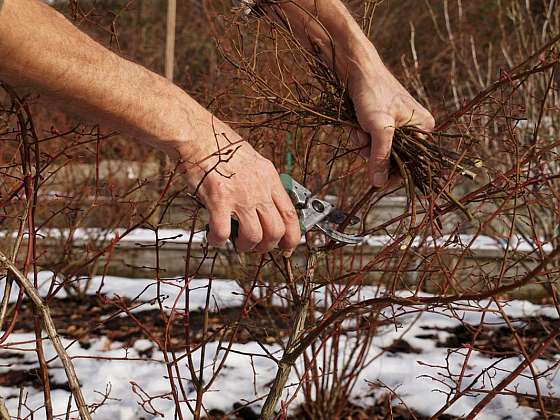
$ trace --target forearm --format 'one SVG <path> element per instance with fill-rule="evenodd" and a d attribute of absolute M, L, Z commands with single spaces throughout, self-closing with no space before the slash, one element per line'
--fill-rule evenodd
<path fill-rule="evenodd" d="M 393 137 L 395 128 L 407 125 L 415 125 L 427 131 L 431 131 L 435 123 L 430 113 L 413 98 L 384 65 L 377 51 L 340 0 L 258 0 L 255 4 L 260 11 L 280 22 L 289 26 L 304 46 L 318 52 L 326 62 L 335 70 L 338 77 L 347 86 L 360 128 L 353 133 L 353 137 L 361 148 L 369 148 L 368 172 L 373 185 L 380 188 L 387 185 L 390 167 L 390 160 Z"/>
<path fill-rule="evenodd" d="M 300 41 L 309 48 L 319 50 L 324 60 L 335 69 L 340 79 L 352 79 L 357 72 L 377 71 L 385 68 L 376 50 L 369 41 L 358 24 L 340 0 L 278 0 L 271 2 L 263 2 L 269 6 L 262 7 L 264 11 L 281 19 L 287 19 L 292 29 Z"/>
<path fill-rule="evenodd" d="M 192 157 L 195 162 L 214 152 L 216 142 L 213 136 L 213 124 L 219 132 L 221 123 L 179 88 L 161 77 L 136 64 L 126 60 L 106 49 L 76 28 L 58 12 L 37 0 L 6 0 L 0 15 L 0 78 L 15 86 L 30 88 L 63 104 L 65 108 L 84 116 L 89 120 L 98 122 L 160 148 L 171 155 Z"/>
<path fill-rule="evenodd" d="M 64 106 L 158 147 L 186 162 L 187 181 L 197 193 L 209 212 L 210 230 L 207 237 L 210 244 L 222 246 L 230 236 L 232 216 L 239 221 L 236 244 L 238 251 L 254 250 L 265 254 L 278 246 L 290 252 L 298 245 L 301 235 L 297 214 L 273 164 L 264 158 L 227 125 L 218 120 L 180 89 L 161 77 L 110 52 L 79 31 L 59 14 L 38 0 L 6 0 L 0 15 L 0 79 L 15 85 L 29 87 L 59 100 Z M 218 153 L 223 151 L 227 153 L 227 158 Z M 232 142 L 236 145 L 225 150 Z"/>

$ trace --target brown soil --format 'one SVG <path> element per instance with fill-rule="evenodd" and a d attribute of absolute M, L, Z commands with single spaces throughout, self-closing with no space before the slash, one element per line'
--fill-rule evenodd
<path fill-rule="evenodd" d="M 127 314 L 119 308 L 137 306 L 126 300 L 111 301 L 102 296 L 85 296 L 81 298 L 54 299 L 50 301 L 51 314 L 58 330 L 63 337 L 76 339 L 84 349 L 90 346 L 90 340 L 105 337 L 111 341 L 121 342 L 129 348 L 138 340 L 147 338 L 163 344 L 166 322 L 159 310 L 153 309 Z M 217 312 L 209 313 L 206 337 L 211 341 L 220 339 L 242 343 L 256 340 L 271 344 L 284 339 L 289 332 L 290 314 L 278 307 L 265 307 L 256 305 L 252 307 L 249 313 L 242 313 L 242 307 L 225 308 Z M 474 340 L 479 325 L 464 324 L 452 328 L 423 327 L 427 333 L 416 338 L 437 339 L 436 330 L 450 333 L 446 339 L 437 343 L 440 347 L 457 348 L 473 344 L 476 349 L 490 356 L 513 357 L 519 355 L 519 349 L 511 331 L 505 326 L 494 327 L 486 325 Z M 188 315 L 190 345 L 195 346 L 203 340 L 203 311 L 194 311 L 185 316 L 184 312 L 178 312 L 172 323 L 168 339 L 168 349 L 181 350 L 186 344 L 185 322 Z M 376 405 L 364 408 L 347 403 L 343 418 L 352 419 L 380 419 L 391 418 L 405 420 L 423 417 L 401 405 L 390 407 L 386 399 L 381 399 Z M 516 332 L 522 339 L 528 353 L 532 352 L 551 330 L 560 326 L 560 320 L 544 317 L 530 317 L 522 319 L 513 319 Z M 0 385 L 13 387 L 30 386 L 41 388 L 41 382 L 36 368 L 26 369 L 14 369 L 0 374 Z M 15 332 L 33 332 L 33 313 L 29 303 L 23 303 L 15 328 Z M 239 405 L 234 418 L 216 410 L 212 411 L 209 419 L 255 419 L 259 417 L 252 408 Z M 391 353 L 421 353 L 422 349 L 411 346 L 407 341 L 400 338 L 384 349 Z M 560 411 L 560 399 L 546 398 L 542 400 L 546 408 L 553 416 Z M 538 409 L 538 402 L 534 397 L 521 395 L 517 397 L 520 404 Z M 24 358 L 21 353 L 1 351 L 0 362 Z M 558 345 L 553 345 L 546 350 L 541 357 L 551 360 L 560 352 Z M 301 407 L 292 418 L 297 420 L 309 419 L 309 411 Z M 67 389 L 67 385 L 54 383 L 50 385 L 54 389 Z M 154 347 L 141 352 L 142 356 L 151 357 Z M 240 326 L 235 332 L 233 326 L 241 319 Z"/>
<path fill-rule="evenodd" d="M 465 323 L 456 327 L 450 328 L 424 327 L 422 329 L 445 331 L 450 333 L 446 340 L 437 344 L 439 347 L 458 348 L 468 345 L 474 345 L 475 349 L 489 356 L 508 357 L 514 357 L 520 354 L 519 347 L 513 333 L 507 326 L 493 327 L 487 325 L 476 335 L 480 326 Z M 523 343 L 527 352 L 532 353 L 542 341 L 548 337 L 550 332 L 560 326 L 560 320 L 546 317 L 529 317 L 521 319 L 511 319 L 517 334 Z M 560 351 L 559 343 L 552 343 L 542 354 L 540 358 L 555 360 L 557 355 Z M 435 334 L 425 334 L 416 338 L 436 338 Z"/>
<path fill-rule="evenodd" d="M 402 420 L 427 420 L 429 417 L 422 416 L 415 411 L 398 404 L 394 405 L 388 403 L 389 399 L 385 396 L 380 398 L 376 401 L 375 405 L 367 407 L 361 407 L 349 402 L 345 405 L 346 409 L 336 417 L 337 419 L 354 420 L 383 420 L 387 419 Z M 235 411 L 231 416 L 219 410 L 212 410 L 206 420 L 232 420 L 236 419 L 249 420 L 258 420 L 259 416 L 258 412 L 252 408 L 238 403 L 234 404 Z M 310 414 L 311 407 L 300 406 L 293 415 L 289 416 L 289 420 L 314 420 L 320 418 L 327 419 L 336 418 L 331 415 L 321 415 L 320 410 L 315 412 L 315 414 Z M 439 418 L 439 420 L 454 420 L 458 418 L 452 416 L 444 415 Z"/>
<path fill-rule="evenodd" d="M 85 296 L 81 298 L 52 299 L 49 305 L 54 322 L 61 336 L 78 340 L 83 348 L 88 348 L 90 339 L 105 337 L 112 341 L 122 342 L 126 346 L 131 348 L 138 339 L 151 339 L 164 345 L 166 321 L 158 309 L 147 309 L 143 311 L 127 314 L 118 307 L 136 307 L 126 300 L 112 301 L 96 296 Z M 217 312 L 209 313 L 206 337 L 229 340 L 239 343 L 245 343 L 255 340 L 270 344 L 275 343 L 286 335 L 289 322 L 289 315 L 279 307 L 263 307 L 258 305 L 251 308 L 249 314 L 242 314 L 242 307 L 225 308 Z M 186 345 L 185 316 L 184 311 L 178 311 L 175 315 L 168 336 L 167 349 L 179 350 Z M 188 314 L 189 335 L 191 346 L 200 343 L 203 338 L 203 325 L 204 315 L 202 311 L 193 311 Z M 26 332 L 33 331 L 33 314 L 29 303 L 23 303 L 15 328 L 15 332 Z M 235 332 L 232 327 L 240 320 L 240 327 Z"/>

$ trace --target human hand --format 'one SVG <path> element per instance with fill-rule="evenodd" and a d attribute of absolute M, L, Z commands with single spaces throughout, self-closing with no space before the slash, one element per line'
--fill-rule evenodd
<path fill-rule="evenodd" d="M 194 165 L 187 164 L 189 180 L 208 209 L 210 218 L 209 222 L 210 230 L 207 237 L 208 243 L 214 246 L 223 246 L 231 235 L 231 217 L 235 218 L 239 223 L 236 244 L 238 250 L 243 252 L 252 251 L 264 253 L 278 247 L 289 252 L 297 247 L 301 238 L 298 215 L 280 180 L 279 176 L 273 164 L 258 153 L 249 143 L 242 141 L 236 133 L 224 124 L 220 122 L 220 144 L 226 138 L 231 143 L 210 155 L 210 157 Z"/>
<path fill-rule="evenodd" d="M 396 128 L 406 125 L 414 125 L 426 131 L 431 131 L 434 126 L 434 120 L 430 113 L 413 98 L 386 68 L 374 46 L 340 0 L 301 0 L 299 1 L 275 2 L 276 14 L 289 22 L 289 30 L 294 32 L 302 44 L 315 53 L 319 53 L 324 61 L 336 71 L 339 80 L 348 81 L 348 86 L 361 129 L 354 131 L 353 136 L 359 142 L 358 146 L 367 146 L 369 162 L 368 174 L 373 185 L 380 188 L 385 186 L 388 180 L 390 167 L 389 163 L 393 135 Z"/>
<path fill-rule="evenodd" d="M 435 125 L 434 117 L 409 94 L 406 90 L 379 60 L 372 60 L 358 64 L 349 81 L 349 90 L 361 129 L 354 132 L 353 136 L 360 146 L 367 146 L 368 156 L 368 175 L 373 185 L 380 188 L 386 185 L 389 178 L 390 164 L 390 156 L 393 136 L 396 128 L 406 125 L 415 126 L 425 131 L 432 131 Z"/>

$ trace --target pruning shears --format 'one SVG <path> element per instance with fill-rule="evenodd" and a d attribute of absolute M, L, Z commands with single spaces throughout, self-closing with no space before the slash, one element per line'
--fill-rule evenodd
<path fill-rule="evenodd" d="M 348 216 L 348 214 L 337 208 L 330 203 L 319 198 L 311 193 L 312 192 L 297 182 L 289 174 L 281 174 L 280 178 L 284 188 L 290 197 L 298 214 L 301 233 L 303 235 L 307 232 L 315 228 L 320 230 L 329 238 L 342 245 L 354 245 L 363 242 L 364 236 L 351 235 L 335 230 L 335 226 L 344 223 Z M 239 223 L 236 219 L 232 219 L 230 240 L 234 243 L 239 231 Z M 350 225 L 355 225 L 361 221 L 359 217 L 353 216 L 350 220 Z M 206 232 L 209 232 L 210 226 L 206 225 Z"/>
<path fill-rule="evenodd" d="M 281 174 L 280 177 L 283 185 L 286 191 L 289 195 L 298 213 L 302 235 L 314 228 L 318 228 L 329 238 L 341 244 L 359 244 L 365 239 L 361 236 L 346 234 L 335 229 L 335 226 L 342 224 L 347 218 L 348 214 L 337 208 L 330 203 L 319 198 L 311 193 L 312 192 L 297 182 L 289 174 Z M 360 222 L 360 218 L 354 215 L 350 221 L 350 225 L 354 225 Z"/>

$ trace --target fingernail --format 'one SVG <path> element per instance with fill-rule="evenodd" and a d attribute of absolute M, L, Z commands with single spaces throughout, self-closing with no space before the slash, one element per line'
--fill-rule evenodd
<path fill-rule="evenodd" d="M 374 172 L 373 180 L 373 184 L 378 187 L 383 187 L 386 183 L 388 179 L 388 171 L 385 170 L 377 172 Z"/>
<path fill-rule="evenodd" d="M 285 250 L 282 252 L 282 256 L 286 258 L 290 258 L 292 255 L 294 251 L 294 249 L 289 249 L 291 250 Z"/>

